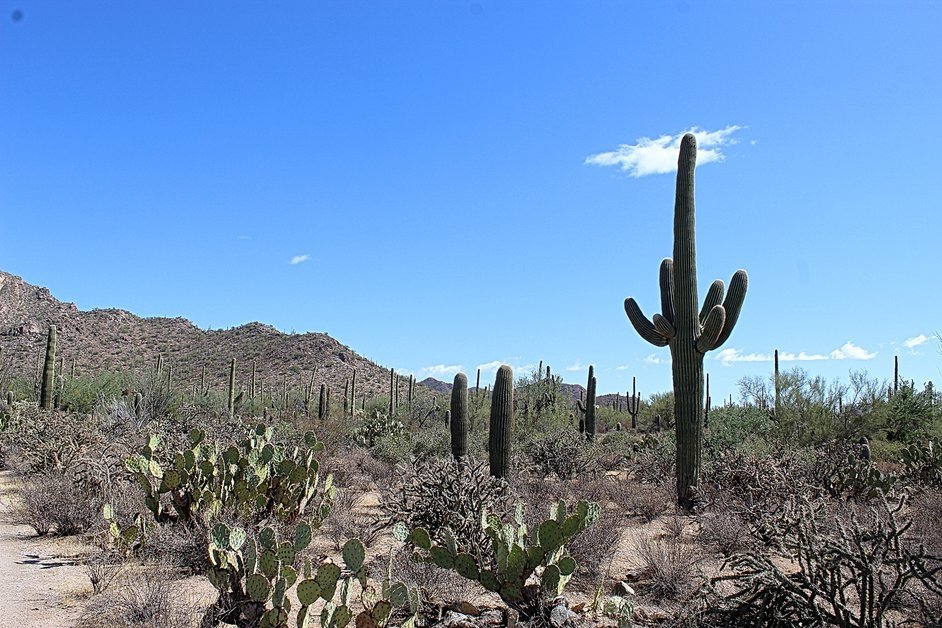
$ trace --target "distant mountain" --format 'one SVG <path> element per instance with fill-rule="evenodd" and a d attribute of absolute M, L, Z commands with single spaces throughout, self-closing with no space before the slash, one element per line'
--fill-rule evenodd
<path fill-rule="evenodd" d="M 58 354 L 68 372 L 74 360 L 77 375 L 105 371 L 139 371 L 153 367 L 159 354 L 163 355 L 164 364 L 172 366 L 175 385 L 189 388 L 200 379 L 202 367 L 206 366 L 207 384 L 221 391 L 227 386 L 230 358 L 236 358 L 238 380 L 242 386 L 249 386 L 254 361 L 257 368 L 259 385 L 280 390 L 285 376 L 292 388 L 307 386 L 316 367 L 315 386 L 325 383 L 335 391 L 341 391 L 356 368 L 358 393 L 380 394 L 388 391 L 390 371 L 363 357 L 325 333 L 286 334 L 268 325 L 253 322 L 226 330 L 203 331 L 184 318 L 142 318 L 121 309 L 78 310 L 74 304 L 60 302 L 45 288 L 31 285 L 19 277 L 0 271 L 0 360 L 11 361 L 14 374 L 30 378 L 38 371 L 44 354 L 48 325 L 55 324 L 58 329 Z"/>

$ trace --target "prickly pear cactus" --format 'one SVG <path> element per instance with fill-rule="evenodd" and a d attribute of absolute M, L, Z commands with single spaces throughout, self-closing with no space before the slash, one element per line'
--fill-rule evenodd
<path fill-rule="evenodd" d="M 528 589 L 526 582 L 537 570 L 542 570 L 541 583 L 542 594 L 555 597 L 561 594 L 576 568 L 576 561 L 566 553 L 565 544 L 596 521 L 600 513 L 599 504 L 581 500 L 570 514 L 564 500 L 551 506 L 549 518 L 541 523 L 535 536 L 530 535 L 524 522 L 522 505 L 517 507 L 513 523 L 505 523 L 495 514 L 485 516 L 481 524 L 493 543 L 493 556 L 483 557 L 457 551 L 452 543 L 439 544 L 431 540 L 428 530 L 417 528 L 410 531 L 403 526 L 398 526 L 393 532 L 400 540 L 411 543 L 420 559 L 454 571 L 465 578 L 479 582 L 485 589 L 498 593 L 505 603 L 523 613 L 531 612 L 534 600 L 541 592 Z"/>

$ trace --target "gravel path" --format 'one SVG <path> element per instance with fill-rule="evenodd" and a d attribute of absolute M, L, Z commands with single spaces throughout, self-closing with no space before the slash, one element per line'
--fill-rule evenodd
<path fill-rule="evenodd" d="M 0 628 L 52 628 L 72 626 L 88 601 L 91 587 L 79 558 L 90 549 L 69 538 L 37 537 L 30 526 L 12 524 L 12 506 L 16 497 L 14 486 L 15 476 L 9 471 L 0 471 Z"/>

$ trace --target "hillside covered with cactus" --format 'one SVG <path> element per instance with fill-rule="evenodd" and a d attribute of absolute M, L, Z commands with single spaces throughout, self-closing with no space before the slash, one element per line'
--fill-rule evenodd
<path fill-rule="evenodd" d="M 172 373 L 175 385 L 186 391 L 201 381 L 205 366 L 207 387 L 223 392 L 227 385 L 231 358 L 237 358 L 237 380 L 249 386 L 254 361 L 260 386 L 281 388 L 286 378 L 290 387 L 302 387 L 307 384 L 312 370 L 317 369 L 317 382 L 340 391 L 356 368 L 358 391 L 373 394 L 388 390 L 389 370 L 365 358 L 325 333 L 286 334 L 268 325 L 255 322 L 224 330 L 201 330 L 185 318 L 142 318 L 122 309 L 79 310 L 74 304 L 58 301 L 46 287 L 33 286 L 17 276 L 0 271 L 0 356 L 8 356 L 9 376 L 28 378 L 36 376 L 45 352 L 48 325 L 57 325 L 61 360 L 65 371 L 82 375 L 108 371 L 134 372 L 154 365 L 159 356 Z"/>

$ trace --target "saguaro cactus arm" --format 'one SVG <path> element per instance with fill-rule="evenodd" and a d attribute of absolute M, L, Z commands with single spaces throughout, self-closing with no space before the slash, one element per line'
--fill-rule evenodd
<path fill-rule="evenodd" d="M 637 332 L 643 339 L 656 346 L 661 347 L 666 346 L 669 341 L 662 335 L 657 330 L 654 324 L 646 318 L 635 300 L 630 297 L 625 299 L 624 305 L 627 316 Z"/>
<path fill-rule="evenodd" d="M 729 337 L 739 317 L 744 300 L 748 285 L 748 277 L 745 270 L 740 269 L 735 272 L 731 280 L 729 290 L 726 295 L 723 305 L 726 314 L 723 329 L 716 341 L 712 345 L 709 349 L 715 349 L 722 345 Z"/>

